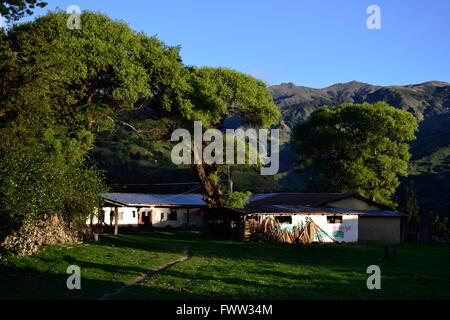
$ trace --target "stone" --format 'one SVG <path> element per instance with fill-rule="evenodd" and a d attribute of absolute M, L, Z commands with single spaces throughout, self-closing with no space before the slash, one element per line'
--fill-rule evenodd
<path fill-rule="evenodd" d="M 80 243 L 81 236 L 78 232 L 71 229 L 64 223 L 63 219 L 57 216 L 50 216 L 38 221 L 25 221 L 21 228 L 12 234 L 6 237 L 1 246 L 5 250 L 10 253 L 22 256 L 31 254 L 35 252 L 41 247 L 56 244 L 69 244 Z"/>

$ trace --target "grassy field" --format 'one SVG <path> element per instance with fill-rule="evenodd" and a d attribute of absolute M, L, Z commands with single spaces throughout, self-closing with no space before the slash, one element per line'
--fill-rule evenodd
<path fill-rule="evenodd" d="M 448 269 L 450 262 L 450 245 L 416 245 L 404 244 L 395 246 L 396 254 L 390 263 L 378 261 L 383 255 L 383 247 L 379 245 L 322 245 L 302 246 L 268 243 L 249 243 L 212 239 L 198 232 L 167 231 L 163 232 L 143 232 L 104 237 L 98 242 L 67 247 L 55 246 L 47 248 L 30 257 L 14 257 L 2 258 L 0 265 L 0 299 L 96 299 L 160 265 L 179 258 L 185 248 L 193 254 L 191 258 L 159 273 L 140 285 L 129 288 L 120 294 L 111 298 L 116 299 L 325 299 L 450 299 L 450 276 Z M 381 290 L 368 290 L 366 286 L 366 267 L 373 264 L 379 265 L 382 273 Z M 81 266 L 81 290 L 67 290 L 66 285 L 66 268 L 70 265 Z"/>

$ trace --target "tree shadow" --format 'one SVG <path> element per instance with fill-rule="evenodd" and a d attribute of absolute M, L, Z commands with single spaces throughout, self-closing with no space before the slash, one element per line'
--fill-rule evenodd
<path fill-rule="evenodd" d="M 81 289 L 68 290 L 66 282 L 70 274 L 56 273 L 41 271 L 31 268 L 10 267 L 0 266 L 0 281 L 2 289 L 0 292 L 0 300 L 83 300 L 87 299 L 89 300 L 98 299 L 103 293 L 111 291 L 122 285 L 120 282 L 104 280 L 96 280 L 85 278 L 81 275 Z"/>
<path fill-rule="evenodd" d="M 165 231 L 153 231 L 151 232 L 139 233 L 139 241 L 136 241 L 136 234 L 132 232 L 116 236 L 108 236 L 95 244 L 102 246 L 111 246 L 166 253 L 181 254 L 184 249 L 189 248 L 193 255 L 211 258 L 218 258 L 233 259 L 237 261 L 246 260 L 261 262 L 280 262 L 293 265 L 307 265 L 335 267 L 344 267 L 354 265 L 355 259 L 359 259 L 361 263 L 372 264 L 384 253 L 383 245 L 356 245 L 314 244 L 305 246 L 285 243 L 275 243 L 265 242 L 261 243 L 212 239 L 207 235 L 199 232 Z"/>

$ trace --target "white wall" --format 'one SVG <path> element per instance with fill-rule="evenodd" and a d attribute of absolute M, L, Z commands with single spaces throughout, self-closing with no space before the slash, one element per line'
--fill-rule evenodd
<path fill-rule="evenodd" d="M 327 223 L 327 215 L 292 215 L 292 224 L 283 224 L 281 228 L 286 228 L 293 229 L 294 226 L 303 226 L 306 222 L 306 217 L 311 218 L 314 222 L 318 226 L 329 235 L 333 237 L 340 242 L 349 242 L 349 243 L 358 241 L 358 215 L 344 215 L 341 223 Z M 325 242 L 333 242 L 330 238 L 323 233 L 322 237 Z"/>
<path fill-rule="evenodd" d="M 119 216 L 119 225 L 137 225 L 138 223 L 138 210 L 137 208 L 129 207 L 120 207 L 118 208 Z M 114 217 L 114 207 L 102 207 L 102 210 L 104 210 L 104 221 L 108 224 L 114 224 L 114 220 L 110 218 Z M 96 217 L 94 217 L 93 222 L 95 224 L 98 222 Z M 90 222 L 88 219 L 87 223 L 89 224 Z M 133 210 L 134 212 L 134 218 L 133 215 Z"/>

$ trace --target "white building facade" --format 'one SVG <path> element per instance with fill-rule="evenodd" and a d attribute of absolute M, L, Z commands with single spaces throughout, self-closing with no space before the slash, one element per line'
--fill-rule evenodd
<path fill-rule="evenodd" d="M 87 224 L 105 224 L 111 226 L 115 224 L 114 218 L 116 209 L 118 216 L 118 225 L 134 227 L 142 226 L 165 227 L 169 226 L 173 227 L 200 226 L 204 224 L 203 212 L 207 205 L 202 199 L 200 195 L 177 195 L 133 194 L 108 193 L 100 195 L 104 201 L 102 208 L 87 221 Z"/>

